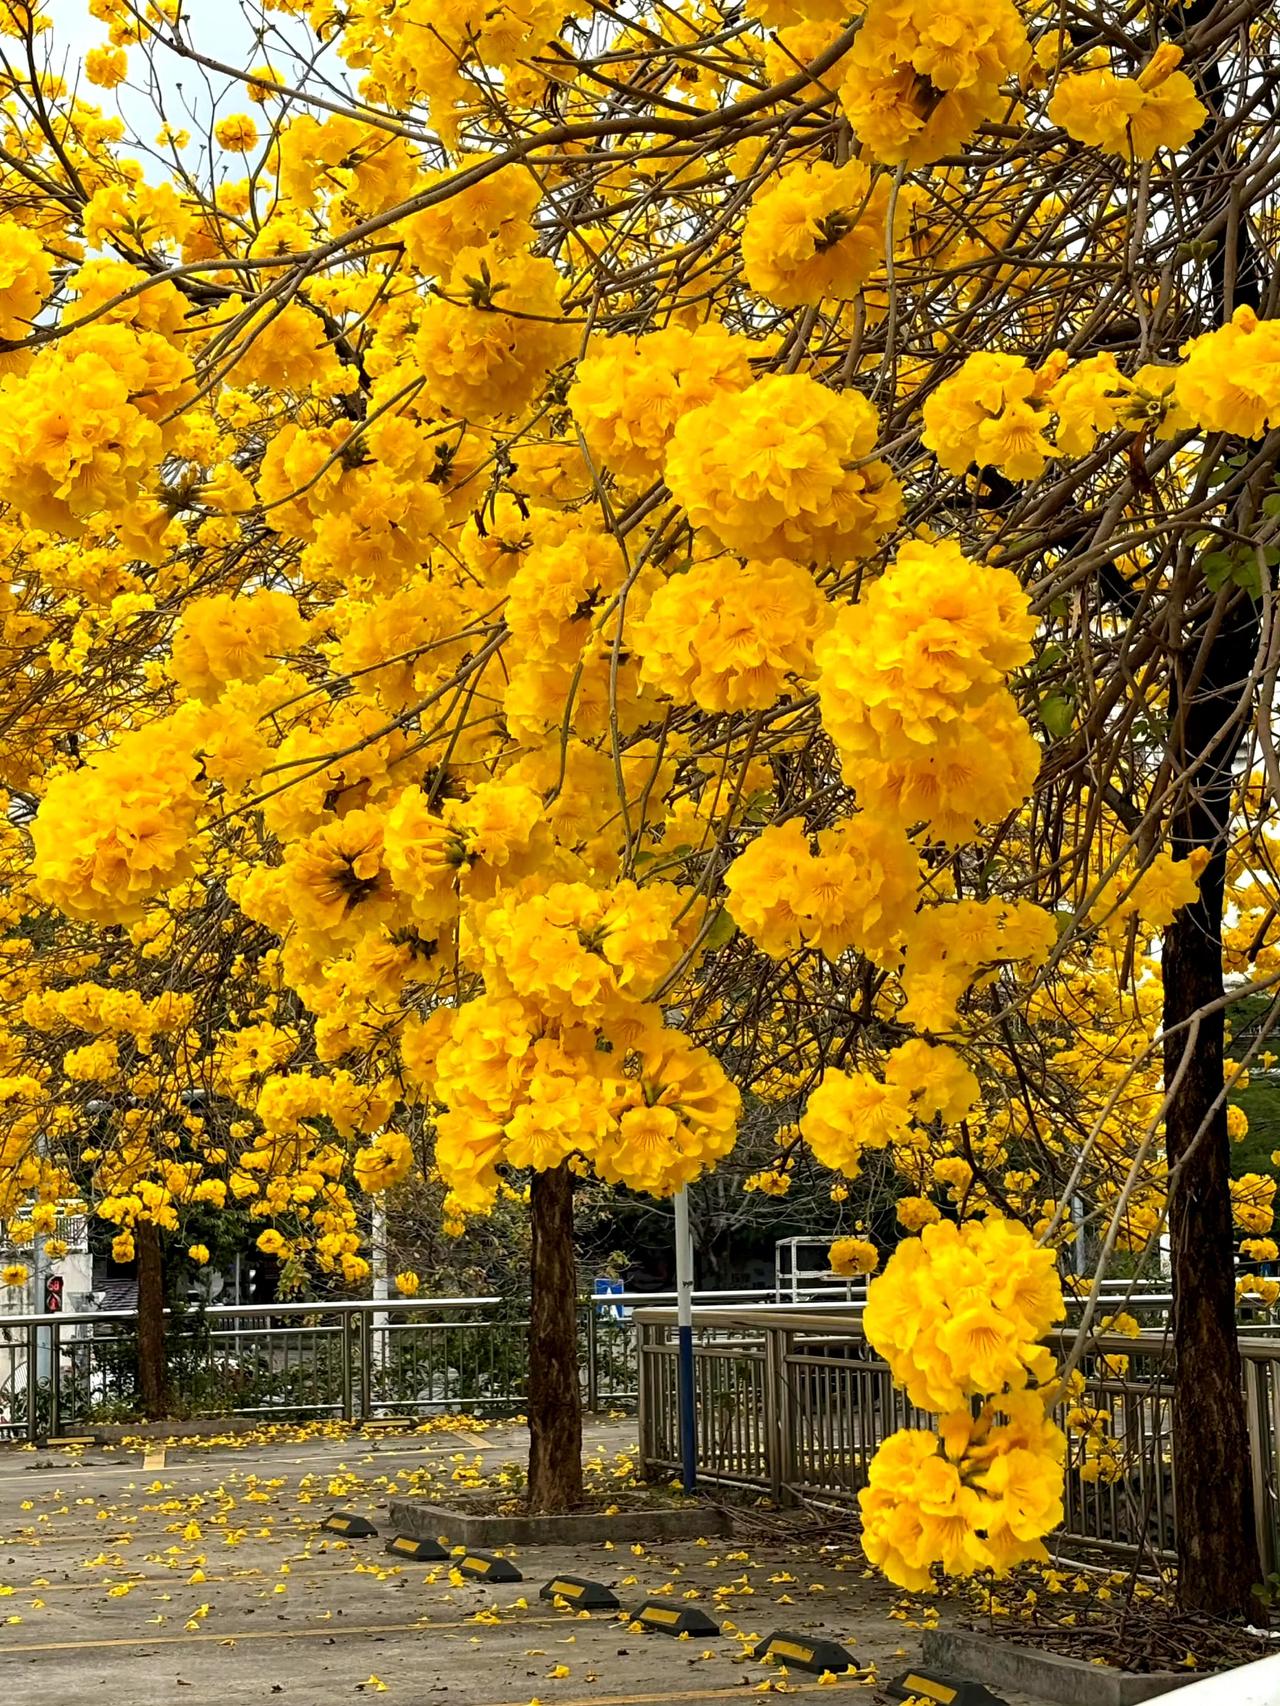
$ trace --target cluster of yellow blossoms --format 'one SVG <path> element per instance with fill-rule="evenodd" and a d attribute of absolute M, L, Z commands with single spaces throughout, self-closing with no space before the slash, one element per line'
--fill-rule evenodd
<path fill-rule="evenodd" d="M 1147 66 L 1136 78 L 1118 77 L 1105 65 L 1062 77 L 1048 106 L 1048 116 L 1077 140 L 1127 159 L 1150 160 L 1160 148 L 1181 149 L 1207 117 L 1207 109 L 1197 96 L 1190 78 L 1178 68 L 1183 50 L 1166 42 L 1156 52 Z"/>
<path fill-rule="evenodd" d="M 1180 404 L 1205 430 L 1230 432 L 1248 438 L 1258 437 L 1280 420 L 1280 321 L 1260 319 L 1249 306 L 1238 306 L 1229 324 L 1192 340 L 1183 348 L 1184 361 L 1177 371 L 1177 394 Z"/>
<path fill-rule="evenodd" d="M 1232 1211 L 1235 1223 L 1239 1229 L 1253 1237 L 1270 1233 L 1274 1219 L 1274 1200 L 1278 1180 L 1272 1175 L 1248 1173 L 1231 1180 Z"/>
<path fill-rule="evenodd" d="M 1177 911 L 1196 900 L 1199 890 L 1199 879 L 1208 861 L 1207 851 L 1198 848 L 1186 859 L 1176 860 L 1166 853 L 1158 853 L 1136 872 L 1128 861 L 1104 884 L 1094 904 L 1094 912 L 1113 941 L 1121 941 L 1134 918 L 1140 918 L 1152 929 L 1162 929 L 1170 923 Z"/>
<path fill-rule="evenodd" d="M 879 1252 L 870 1240 L 858 1237 L 843 1237 L 833 1241 L 827 1254 L 832 1272 L 846 1278 L 873 1273 L 879 1264 Z"/>
<path fill-rule="evenodd" d="M 732 558 L 716 557 L 673 576 L 654 592 L 643 617 L 631 626 L 631 639 L 642 660 L 640 680 L 680 703 L 692 703 L 710 712 L 769 708 L 793 683 L 813 674 L 813 644 L 826 622 L 828 608 L 807 567 L 785 559 L 741 564 Z"/>
<path fill-rule="evenodd" d="M 195 837 L 203 796 L 197 763 L 179 727 L 153 724 L 128 735 L 77 770 L 67 770 L 51 781 L 32 833 L 41 895 L 72 917 L 113 923 L 139 918 L 150 898 L 184 880 L 194 871 L 197 852 Z"/>
<path fill-rule="evenodd" d="M 52 288 L 52 270 L 50 258 L 38 234 L 9 219 L 0 228 L 0 338 L 19 339 L 28 334 Z"/>
<path fill-rule="evenodd" d="M 904 825 L 926 822 L 935 838 L 960 844 L 973 838 L 975 822 L 996 820 L 1020 804 L 1032 787 L 1040 752 L 1005 686 L 1005 676 L 1029 659 L 1034 625 L 1023 590 L 1012 573 L 968 562 L 954 542 L 908 544 L 856 604 L 844 608 L 816 649 L 823 720 L 839 751 L 845 775 L 865 808 Z"/>
<path fill-rule="evenodd" d="M 973 1111 L 981 1095 L 978 1081 L 961 1056 L 951 1047 L 913 1039 L 886 1054 L 883 1084 L 868 1073 L 829 1069 L 811 1095 L 799 1129 L 821 1164 L 852 1178 L 858 1174 L 864 1151 L 900 1145 L 928 1148 L 929 1137 L 923 1128 L 935 1119 L 956 1125 Z"/>
<path fill-rule="evenodd" d="M 681 414 L 671 438 L 665 464 L 665 480 L 695 527 L 704 529 L 725 548 L 749 556 L 782 556 L 821 567 L 869 555 L 901 514 L 901 492 L 887 465 L 873 457 L 879 427 L 875 408 L 857 391 L 833 392 L 804 374 L 771 374 L 717 401 Z"/>
<path fill-rule="evenodd" d="M 820 161 L 784 169 L 754 197 L 742 234 L 743 264 L 748 283 L 757 292 L 782 308 L 817 304 L 824 299 L 850 300 L 867 280 L 885 267 L 886 242 L 892 242 L 905 223 L 906 205 L 899 208 L 893 232 L 885 233 L 891 195 L 886 175 L 874 176 L 864 163 L 855 159 L 839 167 Z"/>
<path fill-rule="evenodd" d="M 914 1591 L 927 1585 L 936 1566 L 961 1577 L 1047 1557 L 1040 1538 L 1061 1521 L 1064 1436 L 1048 1412 L 1056 1397 L 1055 1358 L 1040 1341 L 1065 1314 L 1053 1250 L 1039 1247 L 1021 1224 L 993 1217 L 957 1225 L 941 1221 L 900 1246 L 869 1289 L 864 1321 L 866 1334 L 914 1405 L 938 1414 L 937 1432 L 911 1428 L 895 1434 L 879 1448 L 870 1466 L 868 1487 L 859 1494 L 866 1554 L 896 1583 Z"/>
<path fill-rule="evenodd" d="M 867 0 L 865 16 L 846 62 L 847 70 L 840 87 L 841 104 L 856 134 L 877 159 L 889 165 L 923 166 L 961 148 L 984 120 L 997 117 L 1005 103 L 1000 86 L 1023 70 L 1031 54 L 1023 20 L 1012 0 L 965 0 L 942 8 L 930 0 Z"/>
<path fill-rule="evenodd" d="M 1114 356 L 1106 353 L 1072 362 L 1059 353 L 1036 370 L 1018 355 L 983 352 L 968 357 L 957 372 L 942 381 L 923 406 L 924 442 L 948 471 L 961 475 L 973 464 L 994 466 L 1014 480 L 1036 479 L 1051 457 L 1085 455 L 1102 435 L 1121 428 L 1167 440 L 1193 423 L 1182 392 L 1184 370 L 1145 364 L 1129 377 L 1121 372 Z"/>
<path fill-rule="evenodd" d="M 832 960 L 852 948 L 879 962 L 893 964 L 918 903 L 917 857 L 902 831 L 869 814 L 861 814 L 818 834 L 816 856 L 798 819 L 762 830 L 730 867 L 725 877 L 730 915 L 762 950 L 780 959 L 803 945 L 817 947 Z"/>

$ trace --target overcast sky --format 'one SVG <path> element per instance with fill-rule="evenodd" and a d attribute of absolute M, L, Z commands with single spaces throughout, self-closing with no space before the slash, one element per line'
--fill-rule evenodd
<path fill-rule="evenodd" d="M 264 51 L 258 42 L 254 19 L 262 16 L 251 0 L 243 7 L 239 0 L 187 0 L 183 10 L 191 21 L 190 38 L 198 49 L 213 58 L 246 70 L 268 58 L 287 81 L 294 69 L 282 51 Z M 211 88 L 220 115 L 250 108 L 242 86 L 161 51 L 157 55 L 170 122 L 207 134 Z M 50 0 L 54 67 L 72 80 L 86 51 L 107 41 L 106 27 L 89 15 L 88 0 Z M 83 96 L 108 111 L 118 110 L 146 144 L 151 144 L 160 125 L 150 95 L 125 85 L 111 92 L 82 84 Z M 266 24 L 276 36 L 290 27 L 290 19 L 269 13 Z M 301 27 L 294 22 L 292 32 L 298 36 Z M 135 49 L 130 58 L 141 60 Z"/>
<path fill-rule="evenodd" d="M 237 0 L 187 0 L 183 10 L 191 20 L 194 40 L 213 56 L 233 63 L 242 60 L 253 45 L 253 28 L 243 14 Z M 77 57 L 90 47 L 102 44 L 107 38 L 107 28 L 89 15 L 88 0 L 50 0 L 48 15 L 53 19 L 53 40 Z"/>

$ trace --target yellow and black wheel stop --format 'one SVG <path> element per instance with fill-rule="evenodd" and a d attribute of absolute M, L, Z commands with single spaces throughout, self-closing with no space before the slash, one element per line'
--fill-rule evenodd
<path fill-rule="evenodd" d="M 516 1566 L 507 1559 L 494 1554 L 469 1549 L 457 1562 L 456 1567 L 461 1575 L 468 1578 L 490 1582 L 510 1583 L 523 1581 L 523 1576 Z"/>
<path fill-rule="evenodd" d="M 679 1606 L 660 1598 L 645 1600 L 631 1615 L 631 1621 L 653 1631 L 673 1636 L 687 1635 L 718 1636 L 721 1629 L 702 1611 L 689 1605 Z"/>
<path fill-rule="evenodd" d="M 595 1610 L 616 1609 L 620 1603 L 613 1591 L 604 1584 L 584 1578 L 560 1574 L 542 1585 L 539 1597 L 544 1600 L 562 1600 L 576 1609 Z"/>
<path fill-rule="evenodd" d="M 885 1686 L 885 1691 L 889 1698 L 896 1701 L 916 1700 L 934 1706 L 1007 1706 L 1005 1702 L 980 1683 L 943 1676 L 934 1671 L 912 1668 Z"/>
<path fill-rule="evenodd" d="M 752 1655 L 758 1660 L 769 1659 L 785 1666 L 819 1674 L 828 1673 L 839 1675 L 854 1666 L 854 1658 L 841 1644 L 831 1640 L 785 1631 L 775 1631 L 756 1646 Z"/>
<path fill-rule="evenodd" d="M 450 1553 L 434 1539 L 405 1536 L 395 1536 L 386 1543 L 385 1550 L 388 1554 L 415 1561 L 441 1561 L 449 1558 Z"/>
<path fill-rule="evenodd" d="M 340 1535 L 348 1539 L 376 1537 L 378 1530 L 366 1517 L 349 1511 L 334 1511 L 320 1525 L 322 1530 Z"/>

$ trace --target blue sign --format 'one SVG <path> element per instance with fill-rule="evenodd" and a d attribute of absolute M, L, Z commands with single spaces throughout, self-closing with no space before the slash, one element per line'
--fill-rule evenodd
<path fill-rule="evenodd" d="M 621 1280 L 598 1277 L 593 1280 L 593 1295 L 597 1297 L 611 1297 L 624 1295 L 625 1285 Z M 597 1305 L 597 1319 L 621 1322 L 625 1319 L 626 1310 L 621 1303 Z"/>

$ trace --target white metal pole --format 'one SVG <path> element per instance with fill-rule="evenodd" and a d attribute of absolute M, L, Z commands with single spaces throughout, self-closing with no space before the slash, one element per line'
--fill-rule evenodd
<path fill-rule="evenodd" d="M 34 1239 L 32 1273 L 34 1296 L 32 1313 L 43 1314 L 45 1297 L 46 1259 L 43 1248 L 43 1235 L 37 1234 Z M 50 1348 L 47 1329 L 39 1326 L 36 1330 L 36 1373 L 38 1382 L 47 1385 L 50 1378 Z"/>
<path fill-rule="evenodd" d="M 374 1301 L 386 1301 L 390 1296 L 385 1197 L 376 1194 L 372 1199 L 370 1252 L 371 1262 L 371 1296 Z M 374 1311 L 369 1323 L 373 1336 L 370 1362 L 372 1369 L 381 1371 L 386 1365 L 389 1314 L 383 1311 Z M 374 1413 L 371 1405 L 368 1413 Z"/>
<path fill-rule="evenodd" d="M 693 1251 L 687 1189 L 681 1189 L 675 1196 L 675 1239 L 678 1345 L 678 1383 L 682 1488 L 688 1494 L 696 1487 L 696 1422 L 695 1377 L 692 1330 L 693 1290 L 694 1286 Z"/>
<path fill-rule="evenodd" d="M 1087 1249 L 1085 1226 L 1086 1208 L 1083 1198 L 1078 1195 L 1073 1199 L 1072 1210 L 1076 1221 L 1075 1256 L 1077 1274 L 1083 1276 L 1088 1272 Z"/>
<path fill-rule="evenodd" d="M 33 1245 L 33 1274 L 35 1285 L 34 1313 L 43 1314 L 45 1309 L 45 1287 L 48 1263 L 44 1250 L 44 1235 L 36 1233 Z M 36 1328 L 37 1362 L 37 1381 L 49 1385 L 52 1376 L 51 1357 L 52 1334 L 48 1328 Z M 41 1130 L 36 1139 L 37 1153 L 43 1163 L 48 1153 L 47 1134 Z"/>

